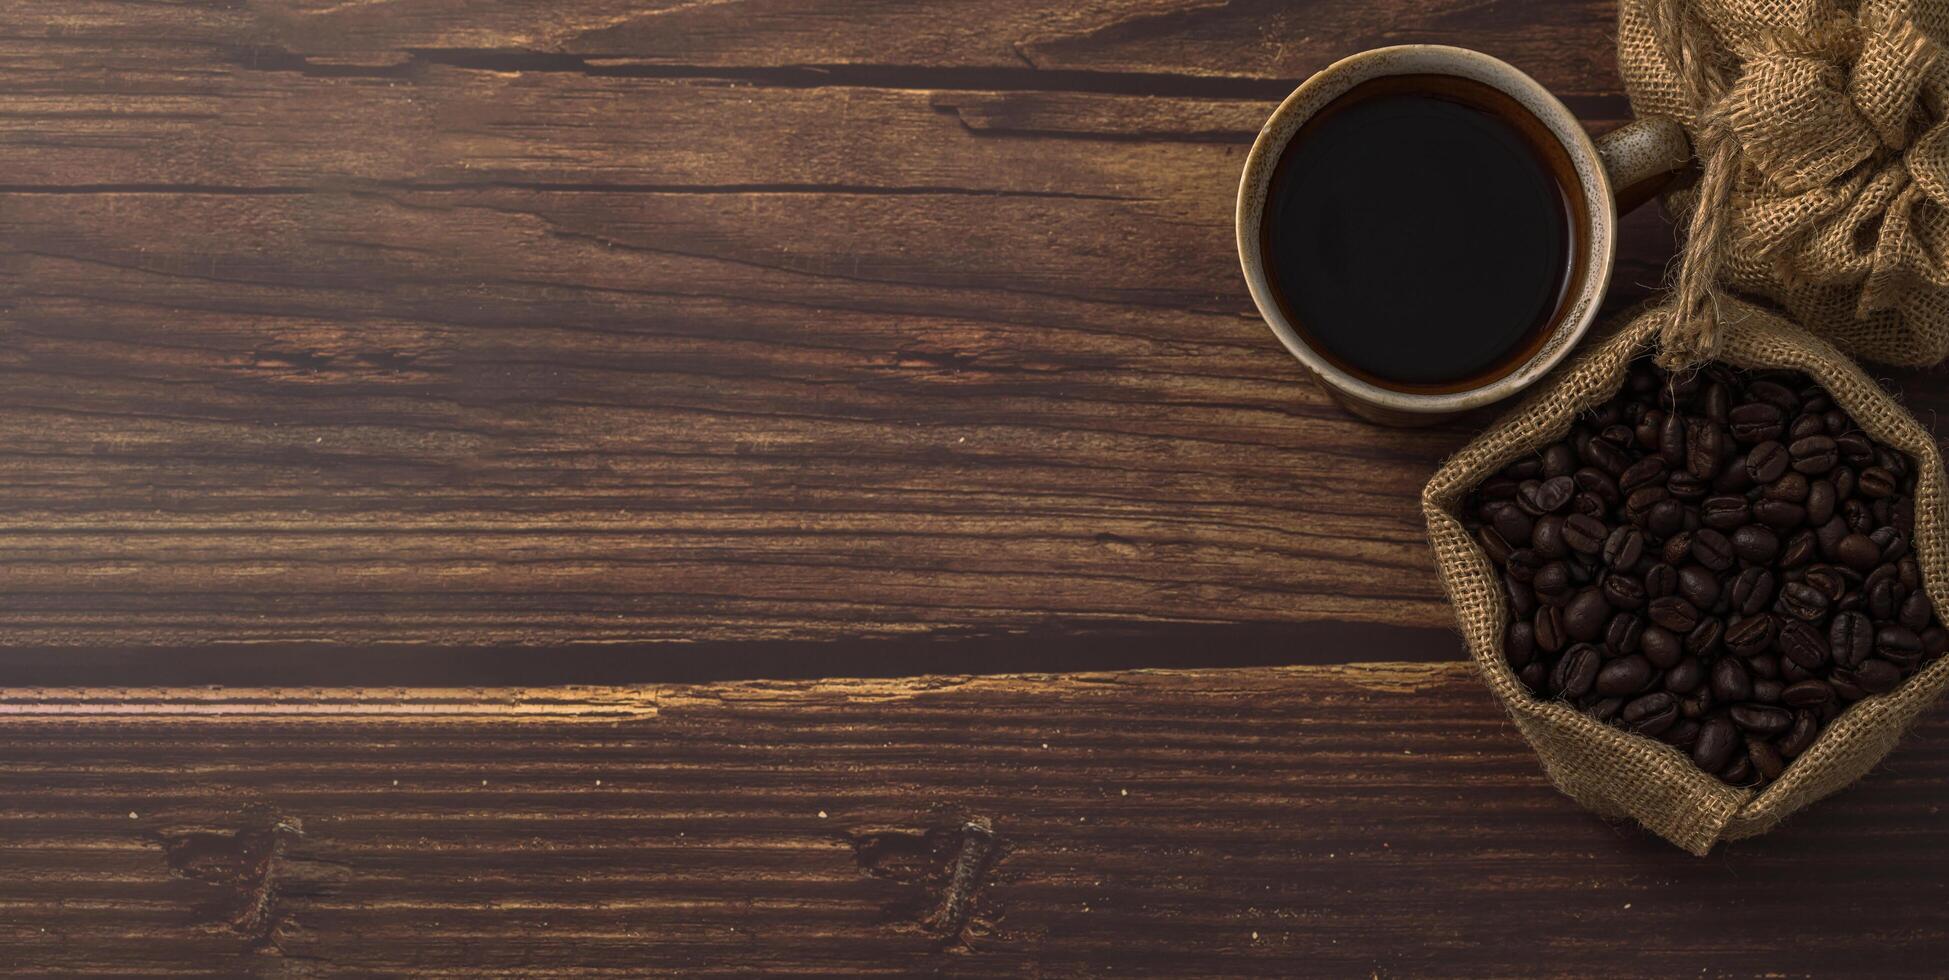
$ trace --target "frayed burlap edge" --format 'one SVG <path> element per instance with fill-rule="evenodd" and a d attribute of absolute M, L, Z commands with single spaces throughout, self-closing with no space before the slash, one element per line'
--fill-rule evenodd
<path fill-rule="evenodd" d="M 1478 672 L 1537 752 L 1550 779 L 1561 791 L 1602 816 L 1631 818 L 1692 854 L 1705 855 L 1716 842 L 1764 834 L 1790 813 L 1843 787 L 1868 771 L 1890 750 L 1919 712 L 1949 686 L 1949 657 L 1930 665 L 1892 694 L 1866 698 L 1848 709 L 1764 792 L 1732 787 L 1698 769 L 1686 754 L 1662 743 L 1602 724 L 1561 703 L 1537 699 L 1519 682 L 1501 654 L 1508 612 L 1498 573 L 1453 513 L 1467 492 L 1509 462 L 1567 434 L 1576 415 L 1616 392 L 1632 359 L 1653 350 L 1669 309 L 1638 311 L 1610 340 L 1581 356 L 1443 465 L 1423 491 L 1423 506 L 1438 568 Z M 1918 422 L 1836 348 L 1765 310 L 1728 298 L 1720 311 L 1718 359 L 1738 367 L 1796 369 L 1822 383 L 1872 438 L 1909 454 L 1918 470 L 1913 544 L 1929 597 L 1939 611 L 1949 597 L 1949 544 L 1945 538 L 1943 471 L 1935 441 Z"/>

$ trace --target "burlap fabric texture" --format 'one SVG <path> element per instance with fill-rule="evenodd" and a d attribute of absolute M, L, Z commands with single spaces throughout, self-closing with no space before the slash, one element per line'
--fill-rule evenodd
<path fill-rule="evenodd" d="M 1665 744 L 1604 725 L 1562 703 L 1539 699 L 1527 690 L 1508 667 L 1501 645 L 1509 614 L 1499 574 L 1454 514 L 1468 492 L 1506 464 L 1566 435 L 1577 414 L 1616 393 L 1633 358 L 1658 353 L 1661 332 L 1672 322 L 1672 310 L 1664 306 L 1637 314 L 1609 340 L 1583 354 L 1442 466 L 1424 490 L 1423 505 L 1438 566 L 1475 666 L 1536 751 L 1556 787 L 1599 814 L 1633 819 L 1695 855 L 1706 853 L 1716 842 L 1762 834 L 1789 814 L 1855 780 L 1884 757 L 1915 717 L 1949 684 L 1949 657 L 1931 664 L 1891 694 L 1865 698 L 1840 715 L 1779 779 L 1760 791 L 1730 786 L 1697 768 L 1687 755 Z M 1912 457 L 1918 475 L 1913 543 L 1929 597 L 1938 610 L 1949 608 L 1949 533 L 1945 532 L 1944 475 L 1935 442 L 1919 423 L 1837 349 L 1772 313 L 1723 296 L 1718 304 L 1717 359 L 1737 367 L 1795 369 L 1823 384 L 1869 436 Z"/>
<path fill-rule="evenodd" d="M 1720 287 L 1777 304 L 1794 321 L 1859 358 L 1905 365 L 1931 365 L 1949 354 L 1949 160 L 1949 55 L 1949 0 L 1620 0 L 1619 68 L 1636 113 L 1677 118 L 1691 134 L 1703 172 L 1696 185 L 1667 197 L 1666 208 L 1690 229 L 1690 243 L 1675 302 L 1679 322 L 1708 316 L 1709 292 Z"/>

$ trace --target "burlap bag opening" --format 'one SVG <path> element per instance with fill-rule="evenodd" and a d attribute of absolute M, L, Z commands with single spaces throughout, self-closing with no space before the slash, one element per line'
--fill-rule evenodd
<path fill-rule="evenodd" d="M 1775 303 L 1793 320 L 1859 358 L 1908 365 L 1934 364 L 1949 350 L 1949 114 L 1948 0 L 1620 0 L 1618 65 L 1636 113 L 1678 118 L 1691 136 L 1703 169 L 1697 185 L 1666 197 L 1668 212 L 1691 228 L 1690 254 L 1679 284 L 1679 319 L 1688 320 L 1705 289 L 1719 287 Z"/>
<path fill-rule="evenodd" d="M 1609 817 L 1630 817 L 1676 845 L 1703 856 L 1718 841 L 1754 836 L 1770 829 L 1789 814 L 1857 779 L 1884 757 L 1915 717 L 1949 684 L 1949 658 L 1937 660 L 1890 694 L 1866 697 L 1842 713 L 1778 779 L 1760 791 L 1730 786 L 1696 767 L 1687 755 L 1660 742 L 1607 726 L 1564 704 L 1534 697 L 1509 669 L 1501 649 L 1509 608 L 1492 562 L 1454 515 L 1467 493 L 1504 465 L 1567 434 L 1576 416 L 1618 391 L 1630 361 L 1658 349 L 1660 331 L 1672 321 L 1669 308 L 1638 313 L 1608 341 L 1588 351 L 1443 465 L 1424 490 L 1423 506 L 1441 577 L 1477 670 L 1536 751 L 1555 786 L 1587 807 Z M 1917 473 L 1913 543 L 1927 594 L 1938 610 L 1949 608 L 1949 531 L 1945 530 L 1944 477 L 1936 443 L 1917 421 L 1836 348 L 1768 311 L 1731 299 L 1720 299 L 1716 358 L 1737 367 L 1794 369 L 1821 383 L 1869 436 L 1912 457 Z"/>

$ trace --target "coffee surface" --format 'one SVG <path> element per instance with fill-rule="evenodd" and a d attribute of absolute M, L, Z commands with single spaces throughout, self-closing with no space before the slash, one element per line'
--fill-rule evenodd
<path fill-rule="evenodd" d="M 1467 79 L 1397 75 L 1362 84 L 1325 107 L 1301 128 L 1275 164 L 1261 231 L 1267 277 L 1288 320 L 1311 345 L 1336 365 L 1376 384 L 1407 390 L 1458 389 L 1486 382 L 1512 369 L 1534 354 L 1557 317 L 1576 260 L 1567 154 L 1527 119 L 1507 96 Z"/>

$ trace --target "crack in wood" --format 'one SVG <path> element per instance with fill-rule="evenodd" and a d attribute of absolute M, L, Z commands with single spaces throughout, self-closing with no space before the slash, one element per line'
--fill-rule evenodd
<path fill-rule="evenodd" d="M 198 904 L 193 912 L 200 926 L 227 930 L 241 938 L 246 952 L 283 955 L 282 938 L 291 927 L 291 910 L 285 898 L 296 891 L 301 878 L 318 876 L 298 873 L 303 869 L 326 864 L 292 859 L 289 849 L 304 836 L 302 821 L 264 804 L 250 804 L 239 813 L 233 826 L 168 828 L 156 834 L 172 876 L 206 883 L 214 890 L 209 899 Z"/>

